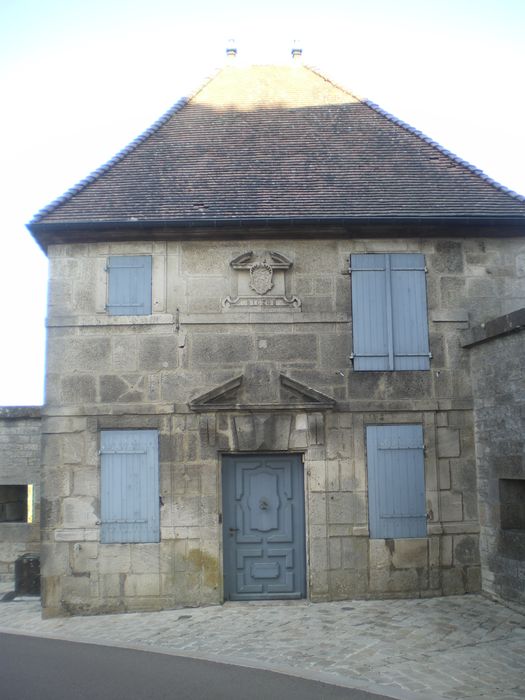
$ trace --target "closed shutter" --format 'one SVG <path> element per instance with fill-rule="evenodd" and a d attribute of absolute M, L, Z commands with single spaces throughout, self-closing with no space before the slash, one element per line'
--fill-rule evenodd
<path fill-rule="evenodd" d="M 159 524 L 159 478 L 158 455 L 158 434 L 156 430 L 101 431 L 101 543 L 128 542 L 158 542 L 160 537 Z"/>
<path fill-rule="evenodd" d="M 424 256 L 419 254 L 362 254 L 352 256 L 352 308 L 354 369 L 363 371 L 394 370 L 419 370 L 430 369 Z"/>
<path fill-rule="evenodd" d="M 107 265 L 108 277 L 108 297 L 107 309 L 110 315 L 142 315 L 151 313 L 151 277 L 152 263 L 151 256 L 109 256 Z"/>
<path fill-rule="evenodd" d="M 421 425 L 367 426 L 368 497 L 369 501 L 369 529 L 371 538 L 406 538 L 426 536 L 426 520 L 425 495 L 423 429 Z"/>

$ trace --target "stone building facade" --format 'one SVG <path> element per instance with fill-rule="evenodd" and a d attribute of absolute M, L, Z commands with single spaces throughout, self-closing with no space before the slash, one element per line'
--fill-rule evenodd
<path fill-rule="evenodd" d="M 25 554 L 38 554 L 40 546 L 39 518 L 40 510 L 40 421 L 40 407 L 0 407 L 0 586 L 10 591 L 14 589 L 14 569 L 16 559 Z"/>
<path fill-rule="evenodd" d="M 525 339 L 525 307 L 496 318 L 487 318 L 485 322 L 465 332 L 462 345 L 470 350 L 473 388 L 481 536 L 480 541 L 483 590 L 501 600 L 515 604 L 525 604 Z M 524 266 L 525 259 L 518 257 L 518 265 Z"/>
<path fill-rule="evenodd" d="M 479 534 L 470 353 L 461 347 L 461 332 L 484 319 L 488 307 L 496 315 L 523 306 L 524 203 L 385 114 L 304 67 L 226 68 L 188 101 L 180 104 L 107 166 L 38 215 L 29 228 L 50 257 L 50 278 L 45 406 L 42 421 L 42 601 L 45 616 L 222 603 L 225 599 L 306 598 L 317 601 L 362 597 L 432 596 L 480 590 Z"/>

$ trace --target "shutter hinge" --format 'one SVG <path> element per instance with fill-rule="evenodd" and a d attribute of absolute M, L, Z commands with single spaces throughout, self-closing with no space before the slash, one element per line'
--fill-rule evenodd
<path fill-rule="evenodd" d="M 423 269 L 425 273 L 428 273 L 428 269 L 426 265 L 425 265 Z"/>

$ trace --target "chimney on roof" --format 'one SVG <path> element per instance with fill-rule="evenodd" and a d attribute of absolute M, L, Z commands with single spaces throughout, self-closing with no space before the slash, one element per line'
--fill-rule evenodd
<path fill-rule="evenodd" d="M 303 52 L 302 47 L 301 49 L 299 43 L 296 39 L 295 41 L 291 51 L 291 55 L 294 62 L 300 62 L 302 58 L 302 54 Z"/>
<path fill-rule="evenodd" d="M 235 59 L 237 55 L 237 48 L 235 48 L 233 39 L 229 39 L 229 44 L 226 49 L 226 56 L 228 61 L 231 61 Z"/>

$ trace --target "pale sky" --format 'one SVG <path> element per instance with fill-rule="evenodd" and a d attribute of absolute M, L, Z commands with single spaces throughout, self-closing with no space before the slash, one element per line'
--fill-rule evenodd
<path fill-rule="evenodd" d="M 46 259 L 24 226 L 37 211 L 110 158 L 223 63 L 227 42 L 234 38 L 240 60 L 256 63 L 286 63 L 294 40 L 300 40 L 305 62 L 396 115 L 511 189 L 525 195 L 524 85 L 525 81 L 525 0 L 286 0 L 242 1 L 224 0 L 0 0 L 1 188 L 3 253 L 0 259 L 0 300 L 3 328 L 0 345 L 0 405 L 40 404 L 43 400 L 44 328 L 46 292 Z"/>

